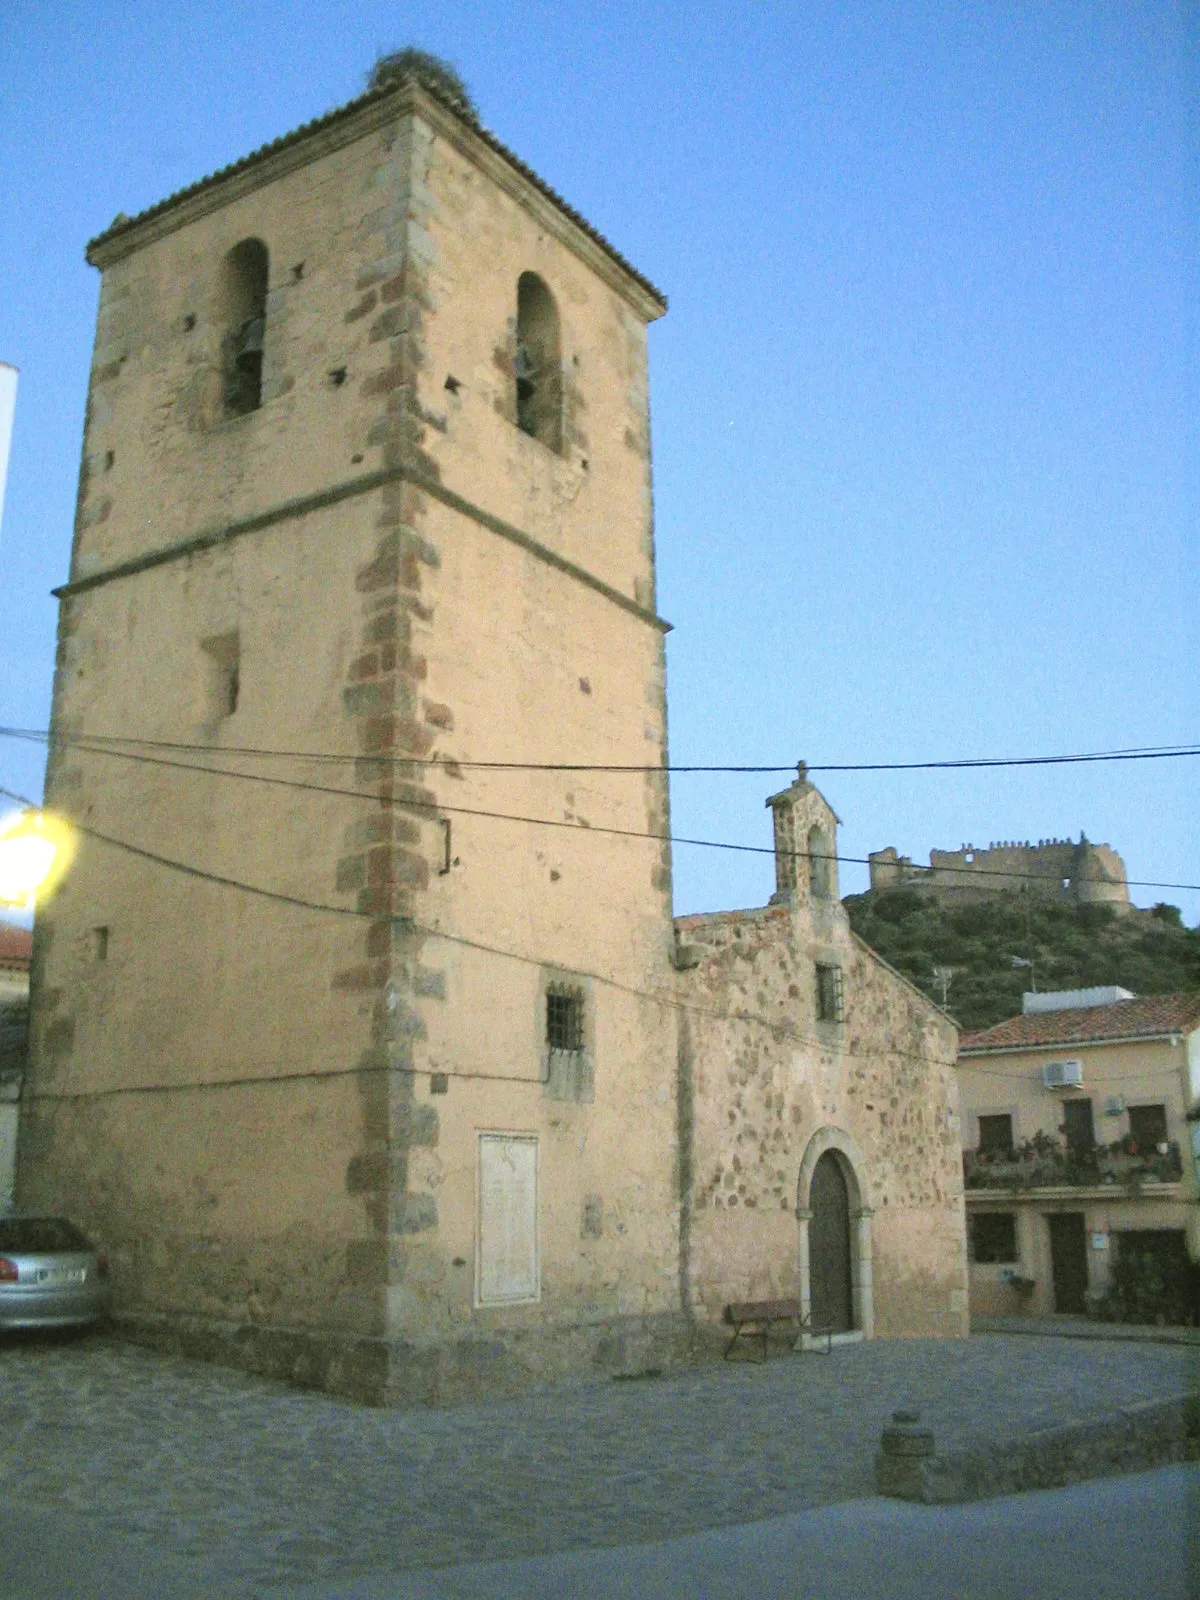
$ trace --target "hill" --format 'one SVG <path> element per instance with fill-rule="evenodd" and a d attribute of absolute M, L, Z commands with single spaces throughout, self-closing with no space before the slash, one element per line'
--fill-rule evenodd
<path fill-rule="evenodd" d="M 1120 915 L 1108 906 L 1074 906 L 1043 903 L 1019 892 L 1003 892 L 980 902 L 945 907 L 906 888 L 848 896 L 844 902 L 854 932 L 921 990 L 941 1003 L 942 991 L 933 969 L 951 968 L 945 1004 L 964 1029 L 980 1029 L 1020 1013 L 1022 992 L 1031 987 L 1029 967 L 1013 967 L 1013 957 L 1032 959 L 1037 989 L 1047 990 L 1119 984 L 1142 996 L 1200 989 L 1200 929 L 1186 929 L 1176 907 L 1161 904 L 1150 911 Z"/>

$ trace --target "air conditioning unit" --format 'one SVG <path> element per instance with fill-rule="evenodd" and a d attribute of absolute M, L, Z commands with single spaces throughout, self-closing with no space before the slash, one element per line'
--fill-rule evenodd
<path fill-rule="evenodd" d="M 1082 1086 L 1083 1078 L 1082 1062 L 1078 1059 L 1050 1062 L 1045 1064 L 1042 1070 L 1043 1082 L 1046 1089 L 1076 1088 Z"/>

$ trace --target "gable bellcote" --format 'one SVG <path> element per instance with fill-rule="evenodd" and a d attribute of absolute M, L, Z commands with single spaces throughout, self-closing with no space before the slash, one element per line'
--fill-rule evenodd
<path fill-rule="evenodd" d="M 838 901 L 837 836 L 838 818 L 819 791 L 808 781 L 806 765 L 802 762 L 797 766 L 797 778 L 788 788 L 768 798 L 766 803 L 773 811 L 776 889 L 770 903 L 794 905 L 805 899 L 812 901 Z"/>

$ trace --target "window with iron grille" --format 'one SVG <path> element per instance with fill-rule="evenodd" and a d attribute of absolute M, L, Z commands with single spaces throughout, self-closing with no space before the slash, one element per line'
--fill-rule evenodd
<path fill-rule="evenodd" d="M 556 986 L 548 991 L 546 997 L 546 1037 L 549 1048 L 553 1051 L 580 1051 L 583 1047 L 583 994 L 579 990 Z"/>
<path fill-rule="evenodd" d="M 589 1103 L 593 1098 L 593 1072 L 591 1042 L 591 1021 L 584 987 L 559 980 L 547 982 L 543 990 L 545 1023 L 542 1067 L 546 1093 L 550 1098 Z"/>
<path fill-rule="evenodd" d="M 844 1019 L 844 997 L 842 968 L 838 965 L 817 963 L 816 970 L 817 1020 L 839 1022 Z"/>

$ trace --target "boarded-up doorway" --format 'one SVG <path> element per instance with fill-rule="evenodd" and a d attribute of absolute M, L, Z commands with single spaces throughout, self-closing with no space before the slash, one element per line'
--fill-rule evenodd
<path fill-rule="evenodd" d="M 831 1151 L 826 1151 L 817 1162 L 813 1172 L 810 1194 L 809 1256 L 810 1274 L 811 1318 L 814 1325 L 830 1326 L 837 1332 L 850 1331 L 853 1326 L 853 1308 L 849 1193 L 838 1157 Z"/>
<path fill-rule="evenodd" d="M 1055 1312 L 1061 1314 L 1081 1314 L 1085 1312 L 1088 1282 L 1085 1219 L 1083 1213 L 1050 1214 L 1047 1219 L 1050 1235 L 1052 1276 Z"/>
<path fill-rule="evenodd" d="M 481 1132 L 479 1139 L 478 1219 L 476 1301 L 480 1306 L 531 1303 L 540 1298 L 537 1226 L 538 1141 L 534 1135 Z"/>

